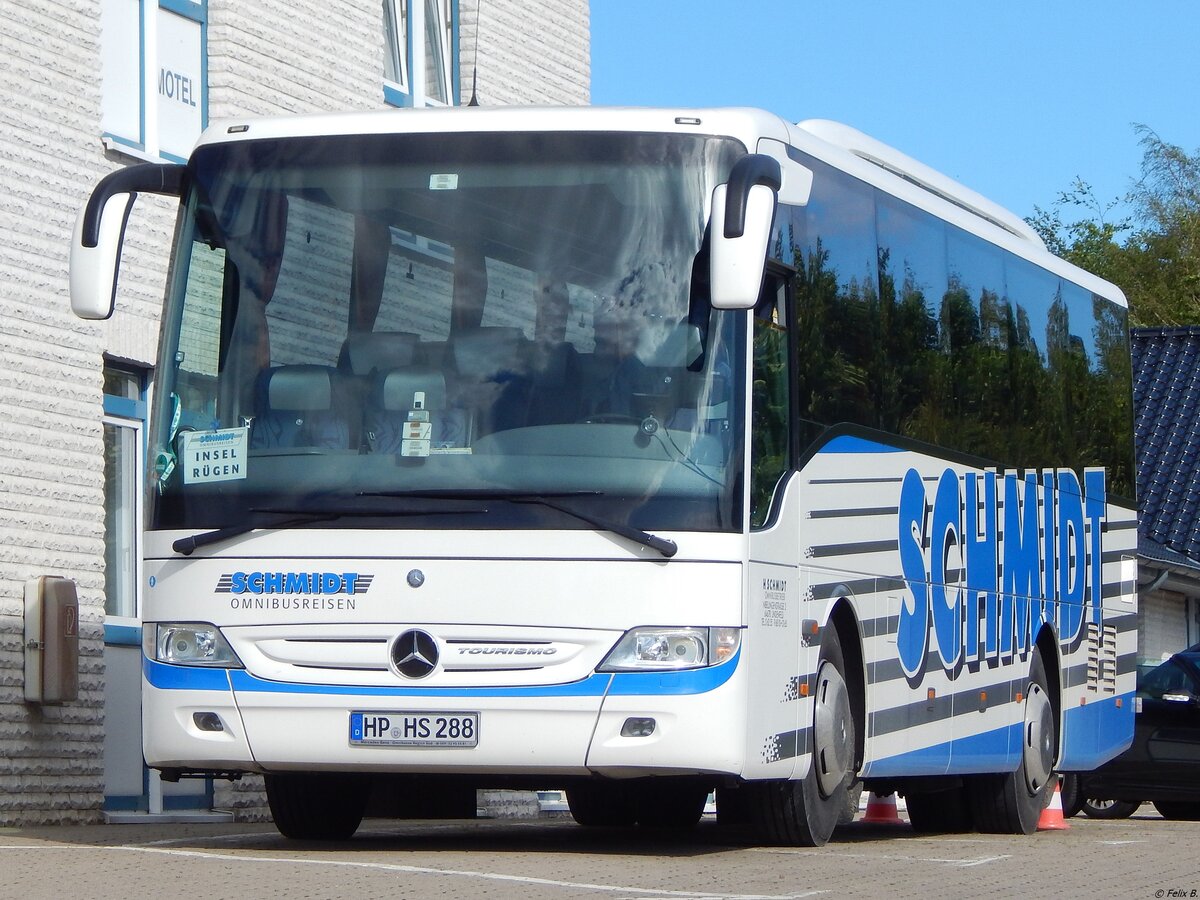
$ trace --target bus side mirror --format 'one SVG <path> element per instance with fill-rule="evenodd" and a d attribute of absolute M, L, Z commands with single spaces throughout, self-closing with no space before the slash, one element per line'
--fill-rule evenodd
<path fill-rule="evenodd" d="M 70 291 L 72 310 L 77 316 L 87 319 L 108 319 L 114 310 L 118 268 L 126 223 L 138 191 L 181 196 L 185 167 L 181 165 L 163 165 L 146 163 L 114 171 L 100 181 L 79 214 L 75 226 L 70 256 Z"/>
<path fill-rule="evenodd" d="M 713 192 L 710 226 L 710 303 L 716 309 L 751 309 L 758 301 L 776 206 L 776 197 L 781 185 L 781 170 L 778 161 L 767 155 L 753 154 L 742 158 L 734 167 L 727 184 L 717 186 Z"/>

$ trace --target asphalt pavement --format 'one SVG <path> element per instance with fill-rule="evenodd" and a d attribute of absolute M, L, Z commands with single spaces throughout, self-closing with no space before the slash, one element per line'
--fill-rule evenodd
<path fill-rule="evenodd" d="M 366 821 L 353 840 L 329 845 L 287 841 L 268 824 L 153 824 L 0 829 L 0 898 L 204 898 L 467 898 L 538 900 L 589 898 L 744 900 L 795 900 L 808 897 L 974 898 L 979 897 L 1118 897 L 1153 898 L 1200 897 L 1200 823 L 1164 821 L 1147 804 L 1132 819 L 1113 821 L 1070 819 L 1068 828 L 1027 836 L 969 835 L 919 836 L 905 822 L 845 825 L 824 849 L 761 847 L 749 832 L 718 828 L 710 816 L 689 832 L 583 829 L 564 817 L 454 821 Z"/>

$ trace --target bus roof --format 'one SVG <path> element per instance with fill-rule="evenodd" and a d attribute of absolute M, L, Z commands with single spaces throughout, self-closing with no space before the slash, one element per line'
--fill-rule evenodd
<path fill-rule="evenodd" d="M 753 108 L 688 109 L 625 107 L 555 107 L 515 106 L 511 107 L 459 107 L 385 110 L 222 121 L 213 123 L 201 137 L 198 146 L 231 140 L 357 134 L 459 133 L 539 131 L 650 132 L 730 136 L 752 148 L 761 136 L 787 142 L 791 125 L 776 115 Z"/>
<path fill-rule="evenodd" d="M 581 107 L 514 106 L 510 107 L 456 107 L 362 111 L 216 121 L 201 136 L 196 147 L 249 140 L 349 135 L 508 132 L 518 131 L 669 133 L 725 136 L 738 140 L 753 153 L 762 139 L 779 141 L 815 157 L 855 177 L 1023 257 L 1088 290 L 1124 306 L 1128 305 L 1120 288 L 1051 254 L 1035 231 L 1017 215 L 945 175 L 848 126 L 825 120 L 807 120 L 795 125 L 765 110 L 746 107 L 708 108 Z"/>

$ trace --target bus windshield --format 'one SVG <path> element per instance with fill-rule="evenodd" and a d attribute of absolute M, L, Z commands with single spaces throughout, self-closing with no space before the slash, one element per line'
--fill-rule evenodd
<path fill-rule="evenodd" d="M 161 529 L 237 528 L 259 518 L 349 528 L 594 528 L 596 518 L 630 528 L 729 531 L 742 528 L 741 483 L 746 315 L 711 310 L 707 297 L 706 219 L 711 192 L 746 149 L 730 139 L 672 135 L 538 133 L 534 134 L 374 135 L 253 140 L 203 146 L 193 156 L 164 323 L 152 456 L 155 480 L 150 527 Z"/>

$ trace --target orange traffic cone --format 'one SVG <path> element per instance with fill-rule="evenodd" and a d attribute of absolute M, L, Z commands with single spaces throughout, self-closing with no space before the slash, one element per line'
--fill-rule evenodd
<path fill-rule="evenodd" d="M 1037 824 L 1037 831 L 1062 830 L 1070 829 L 1070 825 L 1065 821 L 1061 798 L 1061 777 L 1056 783 L 1050 804 L 1042 811 Z"/>
<path fill-rule="evenodd" d="M 902 820 L 898 816 L 896 796 L 893 792 L 884 797 L 882 797 L 872 791 L 869 796 L 865 813 L 861 821 L 866 823 L 887 824 L 902 824 Z"/>

